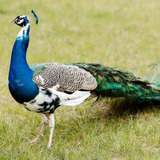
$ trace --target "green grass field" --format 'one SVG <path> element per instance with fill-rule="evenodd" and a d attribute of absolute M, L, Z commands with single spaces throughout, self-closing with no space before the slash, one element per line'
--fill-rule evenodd
<path fill-rule="evenodd" d="M 9 92 L 8 87 L 8 73 L 12 48 L 13 44 L 21 27 L 7 23 L 12 19 L 21 14 L 28 15 L 33 8 L 39 17 L 39 25 L 31 24 L 30 41 L 27 57 L 29 64 L 35 63 L 48 62 L 70 63 L 77 62 L 95 62 L 133 72 L 136 75 L 144 78 L 148 70 L 148 66 L 157 60 L 160 55 L 160 1 L 156 0 L 83 0 L 76 1 L 58 0 L 34 0 L 19 1 L 7 0 L 0 0 L 0 98 L 0 159 L 5 160 L 30 160 L 54 160 L 80 160 L 129 160 L 157 160 L 160 156 L 160 110 L 155 108 L 145 110 L 134 114 L 125 114 L 125 116 L 111 115 L 104 110 L 99 111 L 98 107 L 91 107 L 92 101 L 86 101 L 81 105 L 74 107 L 70 107 L 62 106 L 56 110 L 55 114 L 56 122 L 52 148 L 51 150 L 47 150 L 47 146 L 49 134 L 49 127 L 45 130 L 44 137 L 42 137 L 40 143 L 32 145 L 28 142 L 37 135 L 41 127 L 41 120 L 38 114 L 29 112 L 14 101 Z"/>

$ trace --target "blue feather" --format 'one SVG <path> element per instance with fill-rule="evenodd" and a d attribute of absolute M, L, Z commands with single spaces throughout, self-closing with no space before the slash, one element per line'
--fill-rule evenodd
<path fill-rule="evenodd" d="M 30 27 L 29 22 L 25 18 L 26 27 L 24 31 L 23 29 L 19 32 L 23 34 L 18 35 L 18 36 L 14 44 L 12 52 L 10 68 L 9 75 L 9 88 L 12 95 L 15 99 L 16 101 L 20 103 L 27 102 L 33 99 L 38 94 L 39 90 L 38 88 L 32 80 L 33 74 L 33 72 L 29 67 L 26 60 L 26 52 L 28 47 L 29 39 L 29 31 Z"/>

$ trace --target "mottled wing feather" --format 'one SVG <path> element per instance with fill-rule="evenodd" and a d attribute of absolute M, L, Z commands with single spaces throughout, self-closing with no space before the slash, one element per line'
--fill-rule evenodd
<path fill-rule="evenodd" d="M 72 92 L 79 90 L 92 90 L 96 88 L 97 87 L 97 83 L 95 78 L 88 72 L 76 66 L 71 65 L 67 65 L 55 63 L 49 64 L 50 63 L 45 63 L 43 64 L 35 64 L 30 66 L 30 67 L 34 72 L 33 80 L 36 84 L 37 86 L 45 88 L 52 88 L 52 87 L 57 85 L 59 86 L 57 90 L 60 91 L 73 93 Z"/>

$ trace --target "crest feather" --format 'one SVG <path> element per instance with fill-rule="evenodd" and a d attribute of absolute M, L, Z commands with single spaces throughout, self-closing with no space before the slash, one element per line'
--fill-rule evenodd
<path fill-rule="evenodd" d="M 34 11 L 35 10 L 31 10 L 31 12 L 27 17 L 27 19 L 31 22 L 35 22 L 37 25 L 39 21 L 38 17 Z"/>

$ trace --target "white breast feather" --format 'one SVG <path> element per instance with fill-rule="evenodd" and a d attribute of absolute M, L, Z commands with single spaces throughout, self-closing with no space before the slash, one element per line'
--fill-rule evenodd
<path fill-rule="evenodd" d="M 51 103 L 53 99 L 54 100 L 56 97 L 56 96 L 52 94 L 52 95 L 50 98 L 48 95 L 44 94 L 44 91 L 40 89 L 39 91 L 40 91 L 38 95 L 36 96 L 34 100 L 36 100 L 35 103 L 31 104 L 30 102 L 24 103 L 26 104 L 28 109 L 35 112 L 39 111 L 37 110 L 44 107 L 43 106 L 39 106 L 39 104 L 43 104 L 44 102 Z M 47 108 L 50 106 L 48 105 L 46 108 Z"/>
<path fill-rule="evenodd" d="M 48 88 L 48 89 L 52 94 L 52 96 L 51 97 L 44 93 L 46 92 L 41 88 L 40 87 L 39 93 L 35 98 L 34 100 L 37 100 L 33 103 L 29 102 L 25 103 L 26 104 L 28 109 L 32 111 L 37 112 L 38 110 L 43 108 L 44 107 L 39 105 L 42 104 L 45 102 L 50 103 L 57 98 L 57 96 L 59 97 L 60 101 L 60 105 L 73 106 L 81 104 L 82 102 L 90 96 L 90 92 L 88 91 L 76 91 L 72 94 L 68 94 L 63 92 L 57 91 L 57 88 L 60 86 L 58 85 L 55 86 L 51 88 Z M 50 109 L 54 107 L 55 106 L 49 106 L 49 105 L 45 108 L 51 107 Z"/>

